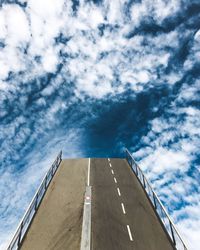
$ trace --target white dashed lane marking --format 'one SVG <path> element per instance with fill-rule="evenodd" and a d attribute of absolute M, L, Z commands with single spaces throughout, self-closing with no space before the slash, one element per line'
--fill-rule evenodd
<path fill-rule="evenodd" d="M 117 188 L 118 194 L 120 197 L 121 195 L 121 193 L 119 188 Z"/>
<path fill-rule="evenodd" d="M 131 232 L 129 225 L 127 225 L 128 234 L 129 234 L 130 241 L 134 241 L 133 240 Z"/>
<path fill-rule="evenodd" d="M 131 231 L 129 225 L 127 225 L 127 229 L 130 241 L 133 241 L 133 239 Z M 126 213 L 125 207 L 123 203 L 121 203 L 121 206 L 123 214 L 127 214 Z M 119 196 L 121 196 L 121 193 L 119 188 L 117 186 L 117 191 Z M 110 158 L 108 158 L 108 160 L 110 168 L 112 168 L 112 166 L 110 162 Z M 114 182 L 117 183 L 117 179 L 114 177 Z M 111 169 L 111 172 L 114 176 L 114 173 L 113 169 Z"/>
<path fill-rule="evenodd" d="M 123 214 L 126 214 L 125 208 L 123 203 L 121 203 L 121 207 L 122 207 Z"/>

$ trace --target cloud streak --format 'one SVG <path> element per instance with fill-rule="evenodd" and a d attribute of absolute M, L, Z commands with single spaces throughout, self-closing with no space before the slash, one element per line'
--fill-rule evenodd
<path fill-rule="evenodd" d="M 71 1 L 57 0 L 47 1 L 20 0 L 16 1 L 1 1 L 0 8 L 0 167 L 1 182 L 0 187 L 0 233 L 1 249 L 5 245 L 28 204 L 40 180 L 59 150 L 63 148 L 65 157 L 102 157 L 111 156 L 123 157 L 123 147 L 127 146 L 131 150 L 145 172 L 187 241 L 191 249 L 197 249 L 199 229 L 199 151 L 199 88 L 200 80 L 199 59 L 200 47 L 199 43 L 200 31 L 199 18 L 200 6 L 198 1 L 145 1 L 115 0 L 93 1 L 75 0 Z"/>

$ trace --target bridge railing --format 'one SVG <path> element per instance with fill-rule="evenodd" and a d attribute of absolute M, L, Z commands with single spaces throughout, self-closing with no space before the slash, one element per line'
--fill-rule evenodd
<path fill-rule="evenodd" d="M 126 149 L 125 151 L 126 155 L 126 159 L 135 174 L 139 180 L 142 186 L 150 200 L 154 209 L 156 212 L 173 244 L 175 249 L 180 250 L 187 250 L 187 248 L 176 228 L 169 216 L 163 205 L 146 178 L 143 172 L 134 159 L 130 152 Z"/>
<path fill-rule="evenodd" d="M 8 250 L 16 250 L 20 248 L 21 244 L 26 233 L 34 217 L 48 187 L 62 160 L 62 152 L 61 150 L 56 159 L 48 171 L 33 198 L 18 227 L 15 233 L 13 238 L 10 243 L 7 249 Z"/>

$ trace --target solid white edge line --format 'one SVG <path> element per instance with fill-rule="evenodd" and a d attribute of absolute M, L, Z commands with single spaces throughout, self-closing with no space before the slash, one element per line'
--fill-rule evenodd
<path fill-rule="evenodd" d="M 123 213 L 126 214 L 125 208 L 123 203 L 121 203 Z"/>
<path fill-rule="evenodd" d="M 133 240 L 131 232 L 129 225 L 127 225 L 128 234 L 129 234 L 130 241 L 134 241 Z"/>
<path fill-rule="evenodd" d="M 111 171 L 114 176 L 114 171 L 112 169 Z"/>
<path fill-rule="evenodd" d="M 118 195 L 121 196 L 120 189 L 118 188 L 117 187 Z"/>
<path fill-rule="evenodd" d="M 114 178 L 115 183 L 117 183 L 117 181 L 115 177 Z"/>
<path fill-rule="evenodd" d="M 87 186 L 90 186 L 90 159 L 89 157 L 88 166 L 88 171 L 87 182 Z"/>

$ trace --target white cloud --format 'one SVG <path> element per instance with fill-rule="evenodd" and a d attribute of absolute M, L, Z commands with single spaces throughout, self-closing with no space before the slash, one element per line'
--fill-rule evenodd
<path fill-rule="evenodd" d="M 178 0 L 175 1 L 171 0 L 166 2 L 161 0 L 154 0 L 153 3 L 153 7 L 154 18 L 157 19 L 157 20 L 160 24 L 165 18 L 174 14 L 179 10 L 181 2 Z"/>
<path fill-rule="evenodd" d="M 191 70 L 193 68 L 194 64 L 199 62 L 200 50 L 199 39 L 200 35 L 200 31 L 198 30 L 194 36 L 193 39 L 190 44 L 191 46 L 189 53 L 189 54 L 186 59 L 184 63 L 184 69 L 187 70 Z"/>
<path fill-rule="evenodd" d="M 103 15 L 101 11 L 101 9 L 97 8 L 95 5 L 91 4 L 92 5 L 87 4 L 86 5 L 82 5 L 82 8 L 79 8 L 77 15 L 81 22 L 86 24 L 88 28 L 94 29 L 97 28 L 98 25 L 104 21 L 104 19 Z"/>
<path fill-rule="evenodd" d="M 0 77 L 2 80 L 6 79 L 7 75 L 8 77 L 9 70 L 9 66 L 2 61 L 4 60 L 0 61 Z M 5 88 L 6 84 L 2 82 L 1 82 L 1 89 L 4 85 Z M 1 52 L 0 54 L 0 59 L 1 57 Z"/>
<path fill-rule="evenodd" d="M 4 15 L 4 24 L 6 27 L 7 31 L 7 35 L 5 36 L 6 42 L 9 46 L 14 47 L 20 46 L 21 42 L 23 44 L 29 42 L 30 38 L 30 33 L 27 16 L 26 15 L 24 11 L 17 5 L 4 5 L 1 11 Z"/>
<path fill-rule="evenodd" d="M 143 3 L 139 3 L 132 5 L 131 10 L 131 16 L 133 23 L 134 27 L 135 27 L 139 26 L 142 21 L 143 21 L 145 17 L 149 17 L 150 16 L 150 12 L 153 16 L 154 20 L 155 20 L 159 23 L 157 24 L 161 24 L 164 19 L 169 16 L 174 14 L 179 10 L 180 6 L 180 1 L 177 1 L 175 2 L 172 0 L 166 2 L 161 0 L 155 0 L 151 1 L 147 0 L 145 0 L 141 2 Z"/>
<path fill-rule="evenodd" d="M 138 74 L 136 74 L 136 79 L 137 77 L 138 82 L 145 83 L 147 83 L 148 82 L 150 77 L 148 71 L 143 70 L 143 71 L 138 72 Z"/>
<path fill-rule="evenodd" d="M 200 79 L 195 79 L 193 85 L 189 87 L 187 83 L 184 83 L 182 87 L 181 91 L 178 97 L 177 102 L 192 101 L 198 100 L 199 96 L 198 97 L 197 89 L 199 89 L 200 87 Z"/>
<path fill-rule="evenodd" d="M 198 227 L 199 221 L 199 204 L 200 196 L 198 191 L 199 187 L 198 180 L 194 177 L 190 177 L 186 172 L 190 170 L 191 164 L 195 157 L 198 153 L 200 128 L 200 122 L 198 118 L 200 115 L 198 109 L 192 106 L 182 107 L 183 103 L 187 100 L 189 101 L 198 98 L 196 94 L 196 87 L 199 83 L 198 78 L 193 85 L 183 84 L 182 88 L 173 103 L 171 103 L 171 108 L 163 116 L 154 119 L 151 123 L 151 129 L 146 136 L 142 137 L 142 142 L 147 146 L 134 153 L 134 156 L 140 159 L 140 164 L 142 168 L 146 173 L 148 178 L 152 181 L 154 187 L 164 203 L 168 205 L 173 211 L 171 215 L 176 223 L 190 249 L 198 249 L 198 236 L 200 232 Z M 179 120 L 180 115 L 185 115 L 183 119 Z M 177 210 L 176 206 L 181 206 Z"/>
<path fill-rule="evenodd" d="M 42 0 L 44 1 L 36 0 L 29 0 L 28 2 L 28 6 L 33 13 L 39 17 L 37 18 L 41 18 L 44 20 L 48 21 L 55 18 L 58 18 L 63 10 L 64 7 L 66 7 L 65 1 L 63 0 L 58 1 L 54 0 Z M 68 3 L 68 5 L 70 4 L 71 6 L 71 3 Z"/>
<path fill-rule="evenodd" d="M 72 2 L 61 0 L 29 0 L 26 8 L 22 8 L 16 4 L 4 4 L 0 11 L 0 89 L 1 93 L 0 98 L 1 117 L 8 114 L 9 110 L 4 106 L 13 107 L 12 113 L 17 115 L 9 124 L 2 124 L 0 130 L 0 138 L 4 138 L 1 148 L 0 160 L 12 158 L 16 160 L 20 158 L 20 153 L 27 145 L 20 147 L 27 138 L 30 145 L 39 135 L 45 135 L 60 120 L 56 119 L 59 112 L 63 112 L 69 109 L 75 100 L 82 100 L 86 97 L 101 99 L 107 97 L 113 97 L 128 90 L 135 96 L 140 92 L 151 87 L 156 88 L 169 83 L 168 89 L 172 90 L 176 82 L 182 79 L 183 75 L 199 61 L 199 31 L 194 35 L 189 56 L 185 62 L 183 69 L 178 69 L 174 66 L 173 70 L 166 74 L 166 70 L 182 40 L 182 36 L 190 31 L 181 32 L 178 28 L 170 32 L 156 35 L 148 35 L 138 34 L 129 39 L 125 38 L 151 16 L 157 25 L 161 25 L 164 19 L 180 10 L 180 1 L 152 1 L 146 0 L 139 4 L 133 3 L 130 8 L 130 19 L 124 11 L 126 1 L 118 0 L 104 0 L 103 4 L 96 5 L 91 2 L 80 1 L 80 5 L 76 14 L 72 13 Z M 141 159 L 141 165 L 165 202 L 179 204 L 180 198 L 190 204 L 173 212 L 172 216 L 176 219 L 181 230 L 188 240 L 190 245 L 197 244 L 199 231 L 198 209 L 199 197 L 192 187 L 197 185 L 194 178 L 189 178 L 186 174 L 199 149 L 199 110 L 191 106 L 183 107 L 183 103 L 198 100 L 199 79 L 194 79 L 192 85 L 186 81 L 182 86 L 170 108 L 166 108 L 163 115 L 154 119 L 148 124 L 151 128 L 147 135 L 140 139 L 146 146 L 135 152 L 135 156 Z M 48 164 L 43 160 L 38 170 L 37 158 L 35 162 L 30 161 L 24 172 L 18 175 L 8 167 L 2 177 L 0 187 L 0 199 L 4 207 L 11 205 L 6 214 L 10 218 L 0 229 L 0 241 L 5 242 L 9 232 L 15 229 L 16 222 L 23 212 L 22 206 L 26 207 L 31 196 L 26 196 L 23 190 L 28 190 L 29 194 L 36 187 Z M 67 136 L 63 136 L 63 131 L 59 131 L 59 135 L 55 134 L 52 143 L 45 148 L 48 153 L 58 145 L 58 149 L 63 145 L 70 156 L 77 156 L 77 153 L 81 154 L 79 146 L 81 139 L 82 131 L 73 131 L 68 128 L 64 128 Z M 47 72 L 55 73 L 58 63 L 64 64 L 61 72 L 44 87 L 40 80 L 41 76 L 45 78 Z M 60 89 L 63 84 L 73 96 L 66 100 L 55 99 L 48 103 L 51 97 L 57 90 L 56 97 L 64 95 Z M 57 44 L 55 39 L 62 33 L 70 41 Z M 25 118 L 28 114 L 29 120 L 33 119 L 32 135 L 27 126 L 23 126 L 27 122 Z M 37 114 L 29 110 L 30 100 L 39 108 Z M 15 73 L 11 80 L 4 82 L 10 72 Z M 103 36 L 98 28 L 100 23 L 104 23 Z M 18 214 L 8 214 L 16 205 Z M 35 87 L 37 93 L 33 96 L 30 90 Z M 152 109 L 156 112 L 161 108 L 153 105 Z M 7 186 L 6 199 L 2 196 Z M 69 55 L 60 57 L 60 51 Z M 176 176 L 177 172 L 182 176 L 179 181 Z M 15 97 L 18 101 L 17 105 L 13 105 Z M 178 220 L 187 213 L 187 218 Z M 171 118 L 166 118 L 166 113 Z M 183 121 L 178 119 L 183 116 Z M 66 149 L 66 144 L 71 145 Z M 24 195 L 24 200 L 19 199 Z M 5 231 L 5 226 L 10 229 Z M 35 151 L 28 155 L 34 155 Z M 20 126 L 23 127 L 16 132 Z M 71 148 L 72 144 L 77 146 Z M 20 92 L 20 96 L 15 95 Z"/>
<path fill-rule="evenodd" d="M 58 63 L 58 57 L 52 49 L 50 48 L 51 49 L 47 49 L 44 54 L 42 60 L 42 65 L 44 69 L 44 71 L 49 72 L 54 72 L 56 69 L 56 67 Z"/>
<path fill-rule="evenodd" d="M 5 39 L 7 34 L 6 25 L 5 15 L 5 11 L 1 10 L 0 11 L 0 39 Z"/>
<path fill-rule="evenodd" d="M 33 153 L 34 157 L 30 156 L 25 156 L 28 163 L 25 169 L 16 172 L 13 168 L 9 167 L 1 174 L 0 183 L 0 195 L 1 205 L 0 209 L 1 215 L 1 222 L 4 226 L 0 228 L 0 249 L 7 247 L 19 222 L 22 217 L 42 179 L 49 168 L 55 159 L 58 153 L 61 149 L 65 148 L 65 153 L 63 156 L 63 158 L 76 156 L 83 157 L 83 156 L 79 148 L 79 141 L 81 136 L 80 131 L 76 131 L 72 129 L 68 131 L 67 135 L 58 136 L 55 140 L 54 138 L 43 147 L 43 152 L 40 152 L 40 150 L 35 150 L 31 153 Z M 72 146 L 70 142 L 77 141 L 76 145 Z M 55 108 L 51 112 L 56 112 Z"/>
<path fill-rule="evenodd" d="M 134 4 L 131 8 L 131 15 L 133 23 L 135 27 L 139 26 L 139 25 L 141 21 L 144 17 L 146 14 L 147 16 L 148 10 L 146 4 Z"/>
<path fill-rule="evenodd" d="M 103 3 L 105 4 L 105 8 L 107 12 L 106 15 L 107 13 L 107 18 L 109 23 L 112 24 L 121 24 L 121 20 L 123 23 L 123 19 L 122 17 L 123 15 L 121 9 L 122 11 L 122 2 L 124 1 L 116 0 L 107 0 Z"/>
<path fill-rule="evenodd" d="M 19 51 L 26 46 L 30 39 L 30 33 L 27 16 L 23 10 L 17 5 L 4 5 L 0 11 L 0 30 L 1 38 L 4 39 L 5 47 L 1 49 L 0 56 L 0 79 L 5 79 L 11 71 L 16 72 L 20 71 L 25 69 L 24 58 L 23 51 Z"/>
<path fill-rule="evenodd" d="M 156 148 L 155 152 L 151 154 L 148 158 L 145 159 L 143 163 L 145 168 L 146 165 L 146 169 L 149 169 L 153 175 L 157 173 L 165 173 L 163 172 L 174 170 L 174 171 L 177 170 L 181 169 L 181 171 L 186 170 L 187 170 L 189 161 L 188 157 L 183 153 L 185 152 L 178 152 L 167 149 L 160 147 L 161 148 Z"/>

